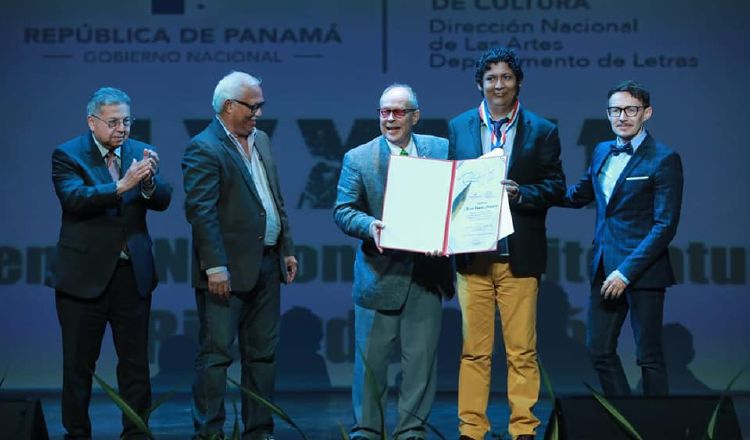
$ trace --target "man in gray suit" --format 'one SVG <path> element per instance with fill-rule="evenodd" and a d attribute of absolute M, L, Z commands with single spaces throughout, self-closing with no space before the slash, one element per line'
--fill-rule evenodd
<path fill-rule="evenodd" d="M 442 296 L 453 296 L 451 259 L 380 248 L 376 241 L 385 225 L 381 221 L 386 177 L 390 157 L 395 154 L 442 159 L 447 158 L 448 144 L 446 139 L 411 133 L 420 116 L 416 95 L 408 85 L 395 84 L 385 89 L 380 99 L 380 126 L 382 135 L 349 151 L 344 157 L 334 214 L 335 223 L 347 234 L 362 240 L 356 254 L 353 293 L 355 305 L 355 328 L 356 348 L 352 396 L 355 421 L 351 434 L 352 439 L 379 439 L 384 422 L 378 406 L 385 407 L 387 388 L 387 369 L 393 343 L 398 338 L 401 344 L 402 380 L 398 403 L 399 421 L 392 434 L 395 439 L 426 439 L 425 420 L 428 416 L 436 391 L 436 351 L 440 329 Z M 376 388 L 366 378 L 366 368 L 370 369 Z M 398 188 L 400 192 L 410 188 Z"/>
<path fill-rule="evenodd" d="M 230 348 L 238 335 L 242 367 L 241 384 L 270 400 L 274 391 L 275 355 L 279 332 L 280 306 L 280 282 L 291 283 L 296 275 L 297 262 L 293 254 L 293 244 L 267 134 L 256 128 L 257 118 L 261 116 L 264 99 L 259 80 L 243 72 L 232 72 L 219 81 L 214 92 L 213 107 L 217 115 L 208 127 L 192 139 L 184 154 L 182 166 L 184 178 L 186 216 L 192 227 L 193 247 L 193 281 L 200 324 L 200 351 L 195 364 L 197 376 L 193 386 L 194 406 L 193 410 L 196 439 L 207 439 L 222 432 L 225 419 L 224 399 L 228 366 L 232 363 Z M 242 398 L 243 440 L 272 439 L 273 419 L 268 408 L 251 401 L 243 394 Z"/>

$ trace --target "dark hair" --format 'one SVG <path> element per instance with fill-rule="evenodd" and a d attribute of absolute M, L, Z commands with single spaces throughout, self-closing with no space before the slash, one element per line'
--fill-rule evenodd
<path fill-rule="evenodd" d="M 650 94 L 642 85 L 632 80 L 626 80 L 619 83 L 609 90 L 607 97 L 609 99 L 614 94 L 620 92 L 626 92 L 641 102 L 644 107 L 650 107 Z"/>
<path fill-rule="evenodd" d="M 475 80 L 477 84 L 481 85 L 483 81 L 483 76 L 486 71 L 490 70 L 492 64 L 495 64 L 501 62 L 505 62 L 514 73 L 519 84 L 522 82 L 524 76 L 520 61 L 515 51 L 512 49 L 504 47 L 493 47 L 484 52 L 479 59 L 476 64 Z"/>

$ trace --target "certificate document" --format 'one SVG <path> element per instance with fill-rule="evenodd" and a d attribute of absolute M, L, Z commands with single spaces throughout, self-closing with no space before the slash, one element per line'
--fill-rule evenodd
<path fill-rule="evenodd" d="M 380 247 L 420 252 L 438 251 L 451 254 L 496 250 L 498 240 L 513 232 L 507 195 L 501 181 L 505 176 L 506 160 L 505 156 L 494 155 L 470 160 L 452 161 L 399 156 L 392 156 L 389 164 L 382 219 L 385 227 L 380 234 Z"/>

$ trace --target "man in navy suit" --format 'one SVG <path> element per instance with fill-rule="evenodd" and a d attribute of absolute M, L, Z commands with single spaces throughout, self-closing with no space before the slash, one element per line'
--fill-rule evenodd
<path fill-rule="evenodd" d="M 503 182 L 508 193 L 515 233 L 499 242 L 497 251 L 456 256 L 458 298 L 462 310 L 463 330 L 463 344 L 459 377 L 459 428 L 462 438 L 481 440 L 490 429 L 487 413 L 494 337 L 495 310 L 499 308 L 508 365 L 508 399 L 511 411 L 509 430 L 514 439 L 533 439 L 539 422 L 532 411 L 538 399 L 540 379 L 536 353 L 536 309 L 539 280 L 546 267 L 546 236 L 545 221 L 548 208 L 561 202 L 564 194 L 565 182 L 560 159 L 560 144 L 557 126 L 523 107 L 518 98 L 523 77 L 520 61 L 514 51 L 506 48 L 492 48 L 484 53 L 476 64 L 475 83 L 484 100 L 479 105 L 455 117 L 449 124 L 449 159 L 472 159 L 499 149 L 508 157 L 507 178 Z"/>
<path fill-rule="evenodd" d="M 665 289 L 675 283 L 669 258 L 668 247 L 676 232 L 680 214 L 683 184 L 681 157 L 670 148 L 654 139 L 644 128 L 644 123 L 652 117 L 649 92 L 635 81 L 624 81 L 609 91 L 607 114 L 617 140 L 599 144 L 593 152 L 591 164 L 578 183 L 567 189 L 565 205 L 579 208 L 596 201 L 597 212 L 593 254 L 590 268 L 591 288 L 587 344 L 604 393 L 609 396 L 625 396 L 631 393 L 621 362 L 616 350 L 621 327 L 629 310 L 637 350 L 637 362 L 642 371 L 644 395 L 664 395 L 668 393 L 667 376 L 662 347 L 662 326 Z"/>
<path fill-rule="evenodd" d="M 334 221 L 343 232 L 361 240 L 355 259 L 353 294 L 355 305 L 355 329 L 356 347 L 352 395 L 355 423 L 351 433 L 351 439 L 382 439 L 383 414 L 379 411 L 386 406 L 388 365 L 394 343 L 399 338 L 401 345 L 401 364 L 403 377 L 398 401 L 399 421 L 392 434 L 395 440 L 425 439 L 427 435 L 425 423 L 434 400 L 437 380 L 436 352 L 440 331 L 443 295 L 450 298 L 453 294 L 451 259 L 398 250 L 382 249 L 376 244 L 382 227 L 383 202 L 388 164 L 392 155 L 446 159 L 448 145 L 445 139 L 432 136 L 413 134 L 412 130 L 420 116 L 417 98 L 410 86 L 395 84 L 385 89 L 381 97 L 379 112 L 382 135 L 346 153 L 338 186 L 338 194 L 334 210 Z M 366 368 L 373 377 L 378 389 L 368 383 Z M 393 190 L 409 191 L 408 187 Z"/>
<path fill-rule="evenodd" d="M 130 114 L 130 98 L 120 90 L 106 87 L 95 92 L 87 105 L 89 132 L 58 146 L 52 155 L 52 175 L 55 189 L 62 208 L 62 223 L 51 285 L 55 288 L 57 313 L 62 330 L 63 363 L 62 419 L 67 432 L 65 439 L 91 439 L 91 425 L 88 413 L 94 371 L 106 325 L 110 325 L 118 357 L 117 378 L 120 395 L 142 417 L 151 405 L 147 347 L 151 294 L 157 282 L 146 219 L 147 210 L 165 211 L 171 201 L 171 188 L 157 175 L 159 159 L 152 146 L 128 138 L 133 120 Z M 122 439 L 146 438 L 131 421 L 123 416 Z"/>

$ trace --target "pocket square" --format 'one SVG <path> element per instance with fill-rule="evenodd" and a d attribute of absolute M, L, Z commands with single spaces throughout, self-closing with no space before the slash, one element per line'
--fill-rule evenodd
<path fill-rule="evenodd" d="M 646 180 L 650 177 L 648 176 L 633 176 L 629 177 L 626 177 L 625 181 L 633 181 L 642 180 Z"/>

